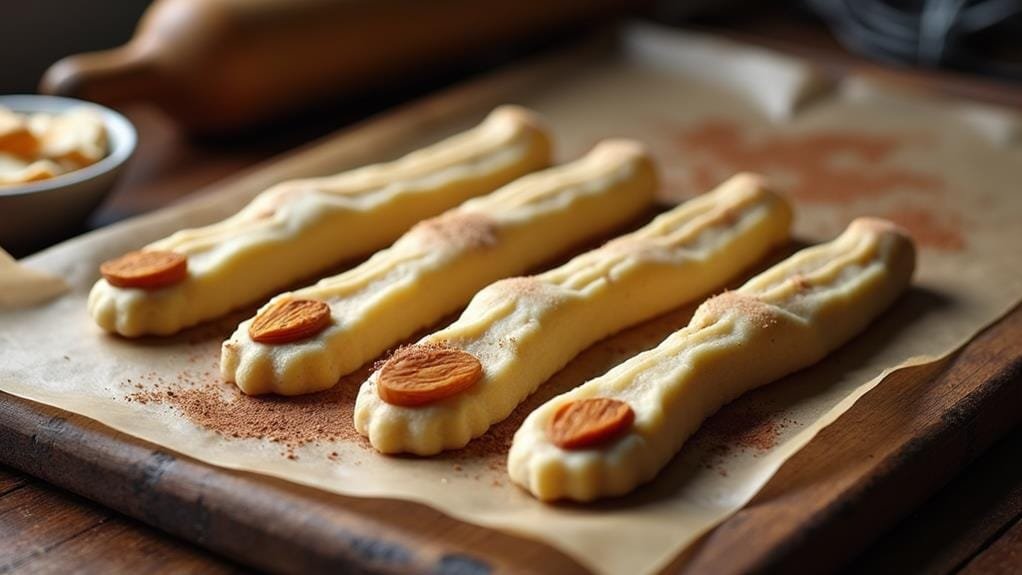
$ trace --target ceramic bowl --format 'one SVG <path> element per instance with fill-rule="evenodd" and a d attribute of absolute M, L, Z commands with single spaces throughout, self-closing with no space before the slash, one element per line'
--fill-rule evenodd
<path fill-rule="evenodd" d="M 108 155 L 92 165 L 45 180 L 14 186 L 0 186 L 0 247 L 21 248 L 38 245 L 46 240 L 76 231 L 109 192 L 136 147 L 137 137 L 134 127 L 124 116 L 108 108 L 89 102 L 67 98 L 37 95 L 0 95 L 0 105 L 19 113 L 39 113 L 59 114 L 77 106 L 95 109 L 105 121 L 108 139 Z"/>

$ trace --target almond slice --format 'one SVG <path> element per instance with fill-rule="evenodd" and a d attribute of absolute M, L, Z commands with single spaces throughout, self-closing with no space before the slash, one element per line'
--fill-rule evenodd
<path fill-rule="evenodd" d="M 167 286 L 184 280 L 187 276 L 187 258 L 183 255 L 168 251 L 143 251 L 130 252 L 112 260 L 105 261 L 100 267 L 100 271 L 104 278 L 112 285 L 119 287 L 150 289 L 155 289 Z"/>
<path fill-rule="evenodd" d="M 482 376 L 482 365 L 476 357 L 462 350 L 434 345 L 412 345 L 399 350 L 383 365 L 377 384 L 377 393 L 383 401 L 395 405 L 411 407 L 432 403 L 457 394 L 474 385 Z"/>
<path fill-rule="evenodd" d="M 262 343 L 273 344 L 288 343 L 308 338 L 320 332 L 331 323 L 331 311 L 329 305 L 319 300 L 297 299 L 285 299 L 278 301 L 256 316 L 249 328 L 249 334 L 252 340 Z"/>
<path fill-rule="evenodd" d="M 593 398 L 569 402 L 563 405 L 556 411 L 550 422 L 547 433 L 553 443 L 564 449 L 583 449 L 609 441 L 617 437 L 629 428 L 634 420 L 634 412 L 628 404 L 618 400 L 606 398 Z"/>

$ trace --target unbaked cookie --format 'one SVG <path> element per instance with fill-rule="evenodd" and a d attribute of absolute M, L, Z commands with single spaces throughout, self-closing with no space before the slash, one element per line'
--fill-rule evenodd
<path fill-rule="evenodd" d="M 672 335 L 654 349 L 635 356 L 604 375 L 552 399 L 530 414 L 515 434 L 507 465 L 511 478 L 541 500 L 568 499 L 583 501 L 623 494 L 656 476 L 706 418 L 741 394 L 814 363 L 859 333 L 906 289 L 913 273 L 915 253 L 911 239 L 901 230 L 882 220 L 858 219 L 835 241 L 802 251 L 757 276 L 738 289 L 709 299 L 699 307 L 689 325 Z"/>
<path fill-rule="evenodd" d="M 638 142 L 611 139 L 599 144 L 588 154 L 575 162 L 525 176 L 489 195 L 473 199 L 433 219 L 420 222 L 393 245 L 356 268 L 303 289 L 277 296 L 254 318 L 244 322 L 223 346 L 221 362 L 222 375 L 247 394 L 274 393 L 289 395 L 309 393 L 332 387 L 340 376 L 351 372 L 397 343 L 464 306 L 477 290 L 500 278 L 522 273 L 588 238 L 603 234 L 637 217 L 652 203 L 657 180 L 651 159 Z M 282 301 L 322 301 L 329 322 L 314 323 L 311 310 L 303 314 L 309 321 L 291 323 L 318 327 L 318 331 L 293 327 L 281 331 L 280 322 L 265 319 L 278 313 Z"/>
<path fill-rule="evenodd" d="M 759 176 L 738 175 L 714 190 L 657 217 L 648 225 L 541 275 L 498 281 L 479 292 L 456 322 L 398 353 L 364 383 L 358 395 L 354 415 L 356 428 L 377 450 L 388 453 L 407 452 L 425 455 L 462 447 L 500 421 L 540 385 L 586 347 L 600 339 L 711 292 L 788 239 L 791 215 L 788 203 L 765 188 Z M 481 364 L 480 376 L 468 387 L 444 378 L 448 362 L 466 362 L 465 354 Z M 408 404 L 400 399 L 409 396 L 430 400 Z"/>
<path fill-rule="evenodd" d="M 155 287 L 132 283 L 115 285 L 106 274 L 93 287 L 89 300 L 89 313 L 103 329 L 125 335 L 170 334 L 252 302 L 341 261 L 372 252 L 389 244 L 419 220 L 433 216 L 466 200 L 491 191 L 527 173 L 548 166 L 551 154 L 549 136 L 532 113 L 518 107 L 503 107 L 496 110 L 478 127 L 388 163 L 368 166 L 329 177 L 284 182 L 264 192 L 232 218 L 202 228 L 183 230 L 142 249 L 162 255 L 175 254 L 187 259 L 187 273 L 176 282 Z"/>

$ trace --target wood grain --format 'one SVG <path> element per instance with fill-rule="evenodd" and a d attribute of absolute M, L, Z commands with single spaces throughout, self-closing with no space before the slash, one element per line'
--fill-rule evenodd
<path fill-rule="evenodd" d="M 383 572 L 458 572 L 462 569 L 513 571 L 526 564 L 568 573 L 584 572 L 576 563 L 545 545 L 457 522 L 425 506 L 400 501 L 343 497 L 265 477 L 215 468 L 115 432 L 91 420 L 0 393 L 0 459 L 31 474 L 250 565 L 281 573 L 329 573 L 342 568 Z"/>
<path fill-rule="evenodd" d="M 106 518 L 105 514 L 93 509 L 68 507 L 54 508 L 48 513 L 48 521 L 42 522 L 36 520 L 35 513 L 47 507 L 48 500 L 53 498 L 53 494 L 28 486 L 26 486 L 0 499 L 0 514 L 5 530 L 12 534 L 17 533 L 19 537 L 4 537 L 0 543 L 0 554 L 5 568 L 16 567 L 37 556 L 44 554 L 52 548 L 102 523 Z"/>
<path fill-rule="evenodd" d="M 182 553 L 182 545 L 158 536 L 151 532 L 140 530 L 137 524 L 123 520 L 109 519 L 101 524 L 104 529 L 90 529 L 60 545 L 61 555 L 50 553 L 40 554 L 19 565 L 19 569 L 32 573 L 61 575 L 68 573 L 71 566 L 76 573 L 110 574 L 115 573 L 146 573 L 152 575 L 165 575 L 189 573 L 215 575 L 246 572 L 241 568 L 213 561 L 205 553 Z M 65 557 L 76 557 L 78 567 L 72 567 Z"/>
<path fill-rule="evenodd" d="M 154 530 L 78 497 L 59 491 L 6 469 L 0 469 L 0 483 L 16 478 L 17 487 L 0 496 L 0 573 L 17 572 L 46 573 L 126 573 L 130 572 L 163 573 L 238 573 L 241 568 L 181 542 L 166 537 Z"/>
<path fill-rule="evenodd" d="M 1022 426 L 1016 426 L 1014 431 L 1001 440 L 963 473 L 896 527 L 878 536 L 877 541 L 845 569 L 849 574 L 892 574 L 913 572 L 920 575 L 939 575 L 956 572 L 1000 537 L 1022 516 L 1022 467 L 1017 460 L 1022 448 Z"/>
<path fill-rule="evenodd" d="M 941 362 L 896 371 L 788 461 L 748 505 L 708 535 L 682 564 L 690 572 L 738 573 L 770 568 L 784 573 L 836 569 L 873 540 L 885 528 L 890 526 L 935 492 L 959 470 L 1022 419 L 1022 347 L 1022 308 L 1017 308 L 958 353 Z M 732 552 L 738 545 L 742 554 Z"/>
<path fill-rule="evenodd" d="M 5 496 L 28 483 L 29 479 L 23 475 L 4 468 L 0 467 L 0 496 Z"/>
<path fill-rule="evenodd" d="M 986 550 L 969 562 L 961 572 L 964 575 L 1017 575 L 1022 569 L 1022 520 L 1018 520 L 1008 531 Z"/>

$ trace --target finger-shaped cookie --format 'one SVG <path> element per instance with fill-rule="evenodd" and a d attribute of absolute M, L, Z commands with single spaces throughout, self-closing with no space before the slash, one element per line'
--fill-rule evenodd
<path fill-rule="evenodd" d="M 473 199 L 433 219 L 420 222 L 393 245 L 352 270 L 321 281 L 314 286 L 280 295 L 267 304 L 256 317 L 244 322 L 223 346 L 221 362 L 222 375 L 248 394 L 273 392 L 289 396 L 328 389 L 341 377 L 384 352 L 388 348 L 464 306 L 479 289 L 500 278 L 522 273 L 588 238 L 604 234 L 638 216 L 653 200 L 657 178 L 651 160 L 640 144 L 622 139 L 599 143 L 590 153 L 575 162 L 525 176 L 489 195 Z M 291 338 L 266 337 L 259 321 L 275 312 L 284 301 L 310 300 L 326 303 L 330 317 L 317 333 L 290 332 Z"/>
<path fill-rule="evenodd" d="M 143 253 L 172 254 L 186 258 L 188 272 L 170 284 L 123 283 L 105 274 L 94 286 L 89 299 L 90 314 L 103 329 L 124 335 L 169 334 L 253 302 L 336 263 L 386 247 L 419 220 L 439 214 L 471 197 L 485 194 L 527 173 L 549 165 L 550 145 L 547 134 L 532 114 L 516 106 L 496 109 L 480 126 L 389 163 L 374 165 L 329 177 L 286 182 L 267 190 L 234 216 L 214 225 L 178 232 L 143 249 Z"/>
<path fill-rule="evenodd" d="M 582 350 L 598 340 L 713 291 L 788 238 L 791 215 L 788 204 L 764 188 L 759 177 L 740 174 L 716 190 L 692 200 L 660 216 L 636 232 L 621 237 L 540 275 L 499 281 L 478 292 L 457 322 L 394 354 L 361 388 L 355 404 L 355 426 L 377 449 L 385 453 L 408 452 L 425 455 L 462 447 L 511 413 L 518 404 Z M 464 385 L 466 369 L 452 370 L 457 377 L 446 377 L 448 364 L 464 365 L 475 361 L 481 367 L 472 385 Z"/>
<path fill-rule="evenodd" d="M 886 221 L 860 218 L 833 242 L 803 250 L 744 284 L 742 288 L 708 299 L 697 310 L 689 325 L 667 338 L 658 347 L 638 355 L 597 378 L 552 399 L 530 414 L 516 433 L 507 465 L 512 479 L 542 500 L 565 498 L 582 501 L 623 494 L 654 477 L 706 418 L 739 395 L 814 363 L 864 329 L 908 287 L 914 267 L 914 246 L 909 236 Z"/>

